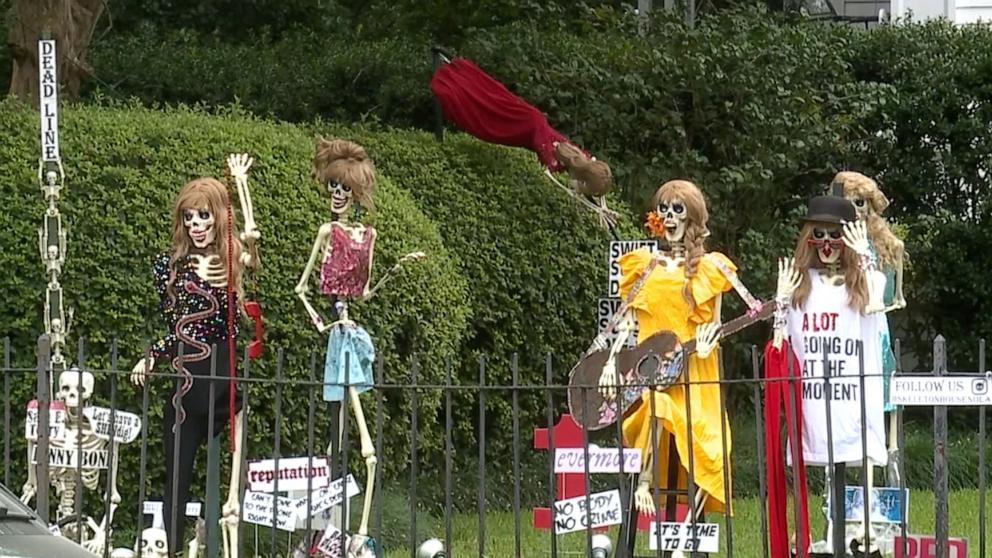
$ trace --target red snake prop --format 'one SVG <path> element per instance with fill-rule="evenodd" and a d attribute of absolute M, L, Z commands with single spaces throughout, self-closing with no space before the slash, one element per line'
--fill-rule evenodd
<path fill-rule="evenodd" d="M 218 303 L 215 297 L 208 291 L 203 289 L 193 281 L 186 281 L 185 288 L 188 293 L 201 295 L 208 300 L 208 309 L 187 315 L 179 319 L 175 327 L 175 333 L 180 342 L 195 348 L 198 352 L 187 355 L 182 355 L 178 353 L 176 357 L 172 359 L 172 366 L 175 371 L 182 376 L 183 380 L 178 393 L 173 395 L 172 402 L 176 412 L 176 423 L 173 428 L 174 433 L 176 426 L 184 422 L 186 415 L 179 398 L 190 391 L 193 381 L 192 375 L 184 366 L 184 362 L 199 362 L 210 356 L 210 346 L 187 335 L 183 332 L 183 327 L 190 323 L 211 316 L 218 308 Z"/>

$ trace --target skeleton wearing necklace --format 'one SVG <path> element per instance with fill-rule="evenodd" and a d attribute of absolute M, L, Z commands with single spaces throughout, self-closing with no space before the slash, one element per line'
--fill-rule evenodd
<path fill-rule="evenodd" d="M 694 482 L 700 490 L 696 495 L 695 511 L 721 511 L 725 505 L 724 468 L 724 450 L 729 454 L 729 424 L 719 406 L 711 403 L 720 399 L 719 368 L 715 349 L 719 340 L 722 294 L 733 288 L 750 304 L 751 297 L 736 276 L 736 266 L 720 252 L 705 252 L 704 242 L 709 233 L 706 227 L 708 216 L 704 198 L 697 186 L 688 181 L 676 180 L 663 184 L 653 198 L 654 209 L 647 221 L 653 235 L 666 239 L 669 251 L 655 256 L 644 248 L 621 256 L 621 297 L 626 299 L 654 257 L 660 260 L 636 292 L 625 315 L 621 319 L 621 329 L 600 379 L 600 388 L 607 399 L 615 398 L 617 377 L 614 357 L 632 329 L 635 316 L 639 327 L 639 343 L 661 330 L 669 330 L 677 335 L 681 344 L 696 338 L 697 352 L 687 356 L 691 417 L 691 425 L 687 413 L 686 388 L 679 382 L 663 390 L 646 390 L 638 407 L 622 421 L 624 445 L 641 449 L 644 463 L 634 497 L 637 510 L 653 514 L 657 503 L 651 490 L 669 478 L 669 449 L 673 439 L 678 456 L 678 485 L 687 486 L 690 453 L 693 461 Z M 725 425 L 728 433 L 727 449 L 722 446 L 722 434 Z"/>
<path fill-rule="evenodd" d="M 182 526 L 176 525 L 185 515 L 177 509 L 185 508 L 194 474 L 194 459 L 199 445 L 207 437 L 211 427 L 215 436 L 220 434 L 228 420 L 228 404 L 232 388 L 234 401 L 232 474 L 221 520 L 224 556 L 229 557 L 236 553 L 240 507 L 238 486 L 240 475 L 244 413 L 242 395 L 227 382 L 215 382 L 212 417 L 210 413 L 210 381 L 204 378 L 226 370 L 232 356 L 231 345 L 238 334 L 237 319 L 243 299 L 242 276 L 245 268 L 257 265 L 254 243 L 261 236 L 255 224 L 246 175 L 253 161 L 247 154 L 229 156 L 227 164 L 236 185 L 244 219 L 244 232 L 239 234 L 227 187 L 215 178 L 201 177 L 186 183 L 178 194 L 173 209 L 172 248 L 156 257 L 154 264 L 155 286 L 161 300 L 161 308 L 170 331 L 152 346 L 149 357 L 138 361 L 133 367 L 131 379 L 136 386 L 143 386 L 152 368 L 168 368 L 179 376 L 174 394 L 165 408 L 163 428 L 167 480 L 163 496 L 165 529 L 169 533 L 155 535 L 168 540 L 169 551 L 175 553 L 181 549 Z M 216 369 L 211 365 L 211 355 L 215 355 Z M 178 501 L 173 502 L 174 483 Z M 178 353 L 180 344 L 183 349 L 182 359 Z M 179 468 L 173 471 L 175 460 Z"/>
<path fill-rule="evenodd" d="M 321 332 L 330 331 L 324 370 L 324 400 L 340 404 L 343 414 L 345 399 L 349 402 L 354 412 L 360 436 L 361 452 L 367 467 L 366 490 L 359 532 L 348 541 L 348 557 L 374 556 L 375 544 L 367 535 L 377 459 L 359 396 L 373 387 L 372 364 L 375 355 L 372 341 L 368 333 L 348 317 L 348 301 L 369 299 L 406 262 L 425 258 L 423 252 L 414 252 L 403 257 L 373 288 L 369 288 L 377 232 L 374 227 L 348 221 L 347 215 L 354 202 L 368 209 L 373 209 L 372 195 L 375 181 L 375 169 L 364 148 L 350 141 L 319 139 L 314 164 L 317 180 L 325 187 L 331 198 L 331 221 L 320 227 L 305 269 L 295 290 L 314 326 Z M 338 319 L 327 325 L 308 300 L 307 295 L 310 277 L 319 258 L 319 276 L 321 292 L 335 300 Z M 332 453 L 333 439 L 327 453 Z"/>

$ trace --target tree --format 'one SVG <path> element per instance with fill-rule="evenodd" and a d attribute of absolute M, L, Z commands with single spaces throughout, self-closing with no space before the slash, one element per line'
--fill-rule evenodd
<path fill-rule="evenodd" d="M 56 41 L 58 79 L 64 95 L 71 99 L 78 98 L 82 83 L 92 74 L 92 69 L 86 61 L 86 55 L 97 25 L 105 9 L 105 0 L 14 0 L 8 33 L 8 45 L 10 49 L 13 65 L 9 93 L 36 106 L 39 100 L 38 60 L 37 41 L 45 34 Z"/>

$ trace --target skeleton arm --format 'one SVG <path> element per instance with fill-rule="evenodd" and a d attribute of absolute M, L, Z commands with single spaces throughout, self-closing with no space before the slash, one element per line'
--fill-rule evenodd
<path fill-rule="evenodd" d="M 901 309 L 906 307 L 906 302 L 903 291 L 904 257 L 904 244 L 900 241 L 897 246 L 895 268 L 895 290 L 893 303 L 885 309 L 886 312 Z"/>
<path fill-rule="evenodd" d="M 843 239 L 846 246 L 856 252 L 859 258 L 859 267 L 865 277 L 868 289 L 868 302 L 865 308 L 865 315 L 885 311 L 884 299 L 885 277 L 877 268 L 877 260 L 871 252 L 866 226 L 863 221 L 844 222 L 843 229 Z"/>
<path fill-rule="evenodd" d="M 418 251 L 403 256 L 397 263 L 393 265 L 371 290 L 367 290 L 361 300 L 367 300 L 374 296 L 375 292 L 397 274 L 405 263 L 413 261 L 420 261 L 427 257 L 424 252 Z M 370 266 L 371 269 L 371 261 Z"/>
<path fill-rule="evenodd" d="M 776 307 L 774 315 L 773 334 L 773 348 L 780 349 L 786 333 L 787 323 L 786 319 L 788 308 L 793 294 L 800 284 L 802 277 L 797 269 L 793 258 L 780 258 L 778 262 L 778 278 L 775 301 Z"/>
<path fill-rule="evenodd" d="M 253 163 L 253 159 L 246 154 L 230 154 L 227 163 L 230 172 L 235 181 L 242 213 L 244 217 L 244 231 L 241 235 L 241 239 L 245 244 L 245 251 L 242 255 L 242 263 L 249 267 L 255 265 L 254 245 L 256 240 L 260 238 L 260 234 L 256 226 L 253 213 L 253 209 L 248 182 L 248 171 Z"/>
<path fill-rule="evenodd" d="M 616 357 L 634 329 L 635 323 L 633 312 L 631 309 L 627 309 L 621 317 L 617 326 L 617 335 L 613 342 L 609 347 L 609 352 L 599 381 L 600 389 L 606 399 L 613 399 L 616 395 L 616 389 L 618 382 L 616 366 Z M 605 337 L 601 336 L 597 338 L 597 345 L 605 347 Z"/>
<path fill-rule="evenodd" d="M 309 317 L 320 332 L 324 331 L 330 326 L 325 326 L 323 320 L 313 307 L 306 297 L 309 279 L 315 264 L 331 232 L 331 223 L 326 223 L 320 227 L 311 252 L 309 259 L 299 282 L 295 288 L 296 293 L 303 303 Z"/>

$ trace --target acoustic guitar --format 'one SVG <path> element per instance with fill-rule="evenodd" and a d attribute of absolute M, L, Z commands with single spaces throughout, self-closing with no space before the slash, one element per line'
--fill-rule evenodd
<path fill-rule="evenodd" d="M 578 425 L 591 431 L 599 430 L 608 427 L 627 414 L 641 399 L 643 393 L 649 389 L 662 390 L 677 382 L 686 364 L 687 357 L 695 351 L 696 339 L 680 344 L 677 335 L 670 331 L 663 330 L 653 334 L 635 347 L 621 350 L 616 356 L 616 368 L 620 376 L 616 397 L 611 400 L 605 399 L 599 391 L 599 382 L 609 354 L 608 349 L 588 353 L 570 372 L 567 394 L 570 414 Z M 738 317 L 724 324 L 721 330 L 721 339 L 733 334 L 753 324 L 771 317 L 775 306 L 773 301 L 765 301 L 760 311 Z"/>

